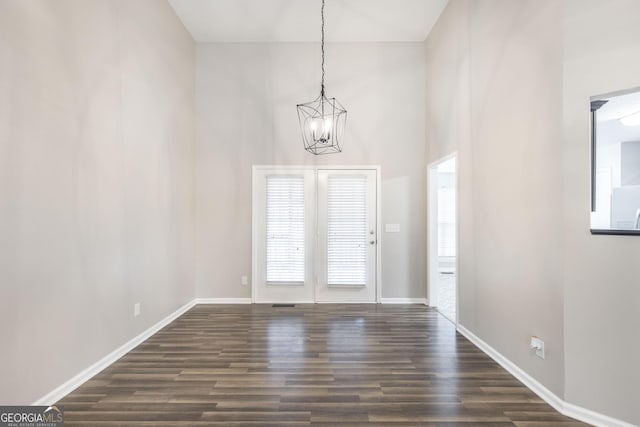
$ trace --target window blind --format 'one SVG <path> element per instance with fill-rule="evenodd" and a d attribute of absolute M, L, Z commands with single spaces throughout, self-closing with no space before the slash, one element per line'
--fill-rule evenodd
<path fill-rule="evenodd" d="M 328 285 L 348 285 L 359 286 L 366 285 L 367 259 L 367 180 L 366 176 L 350 175 L 329 175 L 327 186 L 327 225 L 328 229 L 327 244 L 327 273 Z"/>
<path fill-rule="evenodd" d="M 266 177 L 266 282 L 305 283 L 305 223 L 304 176 L 298 175 L 275 175 Z"/>

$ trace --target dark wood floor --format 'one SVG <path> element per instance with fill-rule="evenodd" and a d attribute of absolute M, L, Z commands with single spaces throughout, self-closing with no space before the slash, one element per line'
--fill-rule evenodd
<path fill-rule="evenodd" d="M 201 305 L 194 308 L 59 402 L 64 405 L 66 425 L 153 426 L 409 426 L 438 427 L 478 426 L 491 427 L 569 427 L 586 425 L 560 415 L 454 330 L 453 325 L 432 309 L 418 305 L 300 305 L 293 308 L 275 308 L 265 305 Z"/>

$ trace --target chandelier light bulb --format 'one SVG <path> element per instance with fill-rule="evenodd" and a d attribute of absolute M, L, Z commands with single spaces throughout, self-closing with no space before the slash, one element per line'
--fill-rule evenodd
<path fill-rule="evenodd" d="M 310 130 L 312 138 L 314 142 L 319 142 L 323 144 L 327 143 L 331 140 L 333 124 L 331 117 L 315 117 L 310 120 L 309 125 Z"/>

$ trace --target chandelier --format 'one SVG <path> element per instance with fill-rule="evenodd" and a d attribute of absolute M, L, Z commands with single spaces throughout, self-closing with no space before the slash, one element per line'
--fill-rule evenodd
<path fill-rule="evenodd" d="M 347 110 L 334 98 L 328 98 L 325 94 L 325 20 L 324 16 L 325 0 L 322 0 L 321 13 L 321 83 L 319 96 L 312 101 L 297 105 L 298 117 L 305 150 L 315 155 L 342 152 L 341 144 L 346 122 Z"/>

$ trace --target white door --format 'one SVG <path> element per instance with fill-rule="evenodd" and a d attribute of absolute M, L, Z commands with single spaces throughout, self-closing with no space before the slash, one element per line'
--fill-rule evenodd
<path fill-rule="evenodd" d="M 317 266 L 318 282 L 316 290 L 316 302 L 376 302 L 376 252 L 377 240 L 376 217 L 376 170 L 319 170 L 317 175 L 318 183 L 317 201 L 318 207 L 318 246 Z"/>
<path fill-rule="evenodd" d="M 253 186 L 253 279 L 252 297 L 254 302 L 273 303 L 314 302 L 314 283 L 316 206 L 315 202 L 316 184 L 314 171 L 302 169 L 255 169 L 254 173 Z"/>
<path fill-rule="evenodd" d="M 377 229 L 376 220 L 377 208 L 377 169 L 329 169 L 256 167 L 253 179 L 253 265 L 252 296 L 253 302 L 264 303 L 357 302 L 376 302 Z"/>

